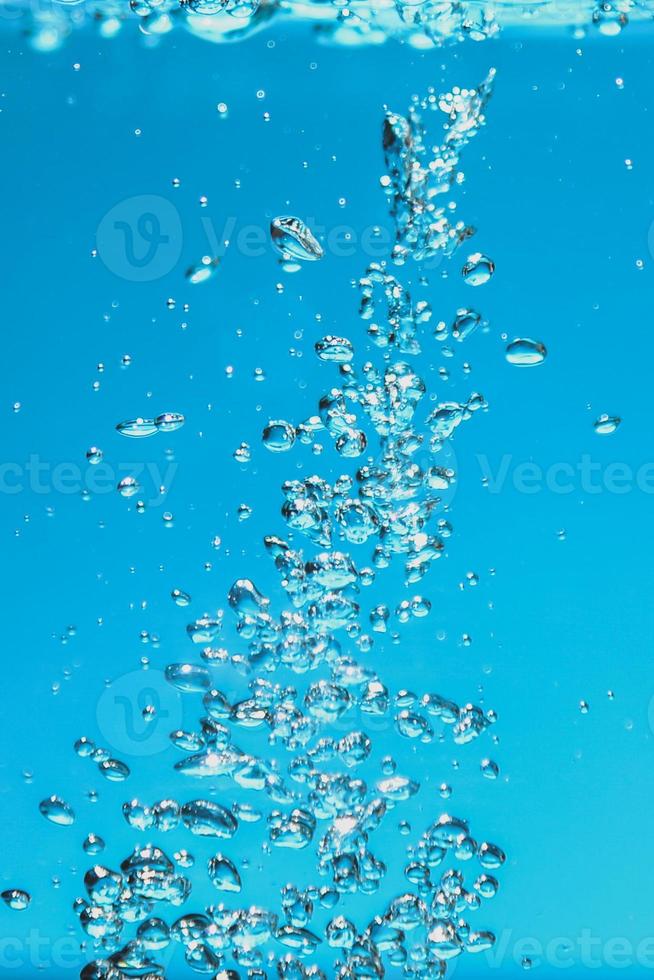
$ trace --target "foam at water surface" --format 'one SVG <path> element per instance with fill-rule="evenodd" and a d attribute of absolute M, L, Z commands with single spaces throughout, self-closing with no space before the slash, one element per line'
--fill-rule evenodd
<path fill-rule="evenodd" d="M 609 36 L 620 33 L 630 22 L 650 23 L 654 15 L 654 0 L 460 0 L 424 0 L 417 2 L 398 0 L 336 0 L 331 3 L 320 0 L 126 0 L 82 0 L 71 2 L 53 0 L 43 7 L 35 7 L 26 0 L 6 4 L 8 14 L 3 19 L 3 25 L 29 31 L 35 48 L 46 51 L 56 49 L 75 28 L 91 27 L 107 38 L 136 25 L 148 43 L 155 43 L 179 27 L 211 42 L 238 41 L 280 19 L 312 26 L 325 42 L 349 45 L 382 43 L 390 38 L 401 39 L 420 50 L 466 39 L 481 41 L 494 36 L 503 28 L 568 27 L 582 32 L 588 28 Z"/>

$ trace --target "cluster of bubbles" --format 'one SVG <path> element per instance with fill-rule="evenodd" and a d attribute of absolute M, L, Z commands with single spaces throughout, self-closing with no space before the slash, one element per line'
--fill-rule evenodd
<path fill-rule="evenodd" d="M 447 496 L 457 477 L 447 452 L 458 428 L 488 406 L 475 390 L 459 401 L 438 401 L 419 370 L 419 355 L 427 343 L 461 342 L 484 323 L 474 310 L 460 308 L 451 327 L 441 321 L 429 336 L 432 311 L 426 300 L 415 300 L 383 262 L 370 265 L 360 282 L 361 316 L 375 360 L 358 357 L 352 339 L 328 334 L 315 343 L 315 356 L 334 372 L 334 381 L 305 422 L 271 420 L 262 432 L 263 447 L 277 454 L 325 438 L 345 464 L 355 459 L 354 469 L 329 480 L 319 475 L 288 479 L 282 485 L 281 515 L 287 531 L 265 536 L 265 549 L 277 571 L 285 600 L 279 609 L 249 578 L 236 579 L 226 596 L 241 650 L 233 655 L 217 644 L 224 630 L 224 613 L 206 614 L 188 623 L 186 634 L 201 656 L 167 664 L 165 681 L 190 704 L 201 704 L 196 724 L 170 733 L 170 743 L 181 753 L 172 774 L 183 783 L 206 781 L 206 798 L 125 801 L 121 813 L 132 831 L 147 835 L 115 868 L 93 863 L 84 876 L 85 893 L 73 905 L 93 959 L 82 969 L 82 980 L 164 977 L 173 949 L 180 947 L 190 969 L 218 980 L 328 978 L 321 968 L 331 956 L 330 980 L 398 976 L 426 980 L 444 976 L 453 958 L 490 949 L 495 936 L 468 921 L 499 890 L 496 874 L 506 860 L 501 847 L 473 835 L 466 819 L 437 811 L 422 834 L 402 851 L 387 845 L 391 814 L 421 792 L 426 766 L 422 758 L 418 773 L 401 772 L 395 757 L 384 755 L 375 772 L 376 733 L 387 733 L 397 746 L 466 745 L 487 734 L 497 716 L 479 704 L 457 702 L 431 690 L 391 689 L 373 666 L 360 660 L 384 633 L 397 644 L 406 623 L 431 615 L 431 600 L 412 590 L 441 556 L 452 533 Z M 283 886 L 277 908 L 239 903 L 236 896 L 253 885 L 247 848 L 233 846 L 248 825 L 258 825 L 263 855 L 286 849 L 314 854 L 304 862 L 309 884 Z M 453 249 L 419 222 L 416 201 L 432 199 L 434 167 L 424 176 L 398 152 L 397 165 L 417 172 L 405 187 L 393 170 L 393 206 L 398 222 L 399 259 Z M 457 90 L 442 99 L 449 119 L 437 183 L 451 184 L 460 149 L 481 123 L 493 75 L 477 90 Z M 300 218 L 285 216 L 273 220 L 270 233 L 284 263 L 317 261 L 323 249 Z M 361 594 L 391 565 L 399 567 L 408 593 L 399 603 L 365 606 Z M 128 780 L 130 768 L 85 737 L 74 748 L 112 781 Z M 122 434 L 140 438 L 179 428 L 184 416 L 168 412 L 158 418 L 127 421 L 117 427 Z M 492 259 L 474 252 L 461 269 L 463 285 L 482 286 L 495 273 Z M 199 860 L 183 846 L 169 856 L 160 845 L 160 835 L 184 835 L 220 848 Z M 74 824 L 75 814 L 67 802 L 54 795 L 39 805 L 45 819 L 63 828 Z M 215 671 L 227 665 L 248 681 L 239 696 L 216 687 Z M 220 903 L 180 912 L 204 881 L 220 894 Z M 404 890 L 388 892 L 389 858 L 403 859 Z M 90 833 L 82 849 L 96 860 L 106 844 Z M 348 917 L 367 896 L 377 896 L 375 912 Z M 500 773 L 496 761 L 483 758 L 481 775 L 494 780 Z M 386 117 L 383 142 L 389 159 L 389 124 L 400 132 L 399 116 Z M 418 116 L 410 113 L 412 131 L 411 154 L 419 153 Z M 2 897 L 14 909 L 25 901 L 17 890 Z M 193 600 L 177 588 L 171 599 L 184 608 Z M 246 464 L 251 449 L 243 443 L 234 456 Z M 145 722 L 156 717 L 156 705 L 143 708 Z M 441 797 L 448 798 L 452 789 L 441 783 Z M 408 821 L 401 821 L 401 834 L 412 832 Z M 241 798 L 257 793 L 257 805 Z"/>
<path fill-rule="evenodd" d="M 96 765 L 97 769 L 104 778 L 112 782 L 121 782 L 128 778 L 130 774 L 129 766 L 124 761 L 114 758 L 110 750 L 96 745 L 91 739 L 84 736 L 76 741 L 74 748 L 80 758 L 87 759 Z"/>
<path fill-rule="evenodd" d="M 319 0 L 269 0 L 85 0 L 36 5 L 26 0 L 17 0 L 12 5 L 12 16 L 3 23 L 25 33 L 36 50 L 47 52 L 57 49 L 74 30 L 90 26 L 104 38 L 111 38 L 136 24 L 147 45 L 155 45 L 176 29 L 185 29 L 196 36 L 215 43 L 242 39 L 266 27 L 278 16 L 313 25 L 323 41 L 345 45 L 379 43 L 389 38 L 397 38 L 419 50 L 467 39 L 479 41 L 495 37 L 504 26 L 563 25 L 574 29 L 579 36 L 589 29 L 611 37 L 619 34 L 630 21 L 649 20 L 654 13 L 654 0 L 540 0 L 536 3 L 506 0 L 500 4 L 487 0 L 400 0 L 393 4 L 371 0 L 332 0 L 326 3 Z"/>
<path fill-rule="evenodd" d="M 438 205 L 440 195 L 448 193 L 454 184 L 462 181 L 462 175 L 458 169 L 461 151 L 485 122 L 484 110 L 493 90 L 495 70 L 491 69 L 488 76 L 478 88 L 469 90 L 456 88 L 440 97 L 432 88 L 424 98 L 414 97 L 407 116 L 388 111 L 385 119 L 383 137 L 387 173 L 382 179 L 382 186 L 386 189 L 396 230 L 393 260 L 402 264 L 409 255 L 417 261 L 433 259 L 440 254 L 450 256 L 459 244 L 474 233 L 474 229 L 452 218 L 455 206 L 453 201 Z M 421 113 L 427 110 L 441 111 L 448 119 L 443 143 L 434 147 L 428 147 Z"/>
<path fill-rule="evenodd" d="M 433 263 L 451 255 L 476 232 L 473 227 L 454 219 L 456 203 L 451 200 L 439 205 L 441 197 L 463 182 L 464 176 L 459 168 L 461 152 L 485 123 L 485 108 L 492 94 L 496 71 L 492 68 L 480 86 L 472 89 L 455 88 L 441 95 L 431 88 L 425 97 L 414 96 L 407 115 L 387 111 L 383 127 L 383 144 L 387 172 L 381 178 L 395 226 L 395 242 L 392 253 L 394 264 L 402 266 L 409 257 L 421 263 Z M 380 264 L 373 263 L 360 283 L 362 318 L 373 321 L 378 312 L 378 297 L 383 294 L 386 304 L 385 323 L 371 322 L 367 334 L 382 348 L 394 347 L 406 354 L 420 353 L 419 327 L 431 318 L 431 307 L 424 301 L 413 306 L 409 292 Z M 515 338 L 506 346 L 506 360 L 516 367 L 532 367 L 545 362 L 547 351 L 542 341 L 527 338 Z M 487 326 L 480 313 L 468 307 L 458 309 L 450 332 L 442 321 L 436 326 L 435 335 L 438 340 L 453 339 L 461 343 L 480 327 Z M 487 283 L 496 271 L 493 260 L 479 251 L 468 257 L 461 271 L 463 281 L 474 289 Z M 446 118 L 442 143 L 429 145 L 423 116 L 426 111 L 441 111 Z M 473 396 L 465 406 L 457 406 L 460 412 L 485 407 L 481 396 Z M 456 424 L 465 416 L 454 409 Z"/>
<path fill-rule="evenodd" d="M 259 906 L 231 908 L 223 902 L 177 916 L 169 925 L 162 916 L 187 903 L 194 883 L 184 872 L 195 867 L 195 858 L 185 849 L 175 852 L 172 859 L 159 847 L 149 843 L 135 846 L 116 870 L 97 863 L 90 867 L 84 877 L 85 895 L 73 904 L 83 930 L 103 957 L 90 962 L 81 972 L 82 980 L 121 980 L 125 977 L 164 977 L 161 957 L 168 946 L 179 944 L 191 969 L 224 980 L 244 975 L 225 963 L 229 959 L 250 978 L 266 978 L 271 965 L 279 978 L 327 978 L 319 968 L 302 963 L 323 943 L 337 952 L 333 976 L 343 979 L 385 977 L 385 963 L 408 977 L 425 978 L 444 976 L 448 962 L 464 952 L 489 950 L 495 940 L 491 932 L 472 929 L 465 918 L 495 896 L 499 886 L 495 875 L 507 858 L 495 843 L 475 841 L 466 820 L 442 813 L 409 850 L 404 872 L 411 889 L 393 898 L 360 929 L 347 916 L 332 913 L 344 895 L 376 893 L 387 868 L 370 850 L 371 838 L 391 809 L 417 792 L 419 784 L 396 773 L 391 759 L 385 761 L 385 775 L 369 793 L 364 782 L 341 773 L 318 773 L 315 764 L 331 757 L 328 745 L 302 765 L 295 758 L 295 780 L 313 787 L 304 806 L 293 806 L 289 813 L 272 809 L 267 822 L 271 846 L 300 849 L 310 845 L 319 822 L 327 823 L 317 848 L 319 873 L 327 877 L 327 884 L 300 889 L 291 884 L 282 888 L 278 912 Z M 134 799 L 123 807 L 128 824 L 138 830 L 174 831 L 181 823 L 195 836 L 230 841 L 238 831 L 240 821 L 259 822 L 262 813 L 246 805 L 229 810 L 214 801 L 196 800 L 182 805 L 170 798 L 146 807 Z M 232 859 L 218 850 L 205 864 L 206 877 L 225 900 L 242 891 L 241 873 Z M 476 867 L 467 886 L 462 866 L 470 860 Z M 131 925 L 136 927 L 135 937 L 125 943 L 121 934 Z M 276 956 L 269 951 L 272 941 L 289 951 Z M 321 913 L 326 922 L 319 931 L 312 922 Z"/>
<path fill-rule="evenodd" d="M 364 866 L 367 891 L 374 891 L 385 867 L 361 849 L 384 817 L 385 805 L 378 799 L 362 810 L 357 821 L 349 814 L 336 819 L 320 844 L 321 860 L 328 862 L 338 853 L 339 876 L 335 886 L 311 887 L 303 891 L 289 884 L 282 889 L 279 914 L 258 906 L 231 910 L 222 903 L 179 916 L 170 924 L 155 914 L 163 906 L 180 907 L 189 895 L 192 883 L 178 869 L 191 867 L 194 859 L 186 852 L 176 853 L 172 861 L 159 846 L 136 846 L 116 871 L 96 863 L 84 875 L 86 896 L 74 903 L 83 929 L 98 945 L 110 949 L 118 943 L 125 924 L 136 924 L 136 938 L 102 960 L 88 964 L 82 971 L 82 980 L 121 980 L 124 976 L 162 977 L 164 968 L 158 961 L 173 944 L 183 948 L 186 962 L 194 971 L 221 980 L 237 980 L 243 974 L 223 964 L 227 954 L 252 978 L 267 978 L 262 951 L 273 939 L 289 952 L 278 957 L 276 973 L 278 978 L 328 980 L 319 968 L 302 963 L 324 941 L 343 958 L 334 964 L 334 978 L 384 977 L 383 959 L 403 970 L 404 976 L 443 977 L 447 962 L 465 950 L 473 952 L 490 948 L 495 938 L 488 932 L 471 930 L 462 917 L 496 894 L 498 883 L 492 872 L 502 866 L 506 855 L 492 843 L 476 844 L 465 821 L 444 814 L 430 825 L 420 839 L 404 872 L 416 890 L 394 897 L 383 914 L 373 917 L 362 932 L 345 915 L 332 915 L 341 895 L 360 886 Z M 219 893 L 239 893 L 241 886 L 240 875 L 230 859 L 218 853 L 207 862 L 207 875 Z M 479 869 L 470 890 L 466 889 L 463 874 L 457 869 L 437 871 L 451 857 L 460 862 L 475 859 Z M 323 939 L 308 927 L 318 907 L 327 916 Z M 411 934 L 414 967 L 406 971 L 407 934 Z M 305 819 L 315 825 L 313 816 L 298 810 L 297 823 Z"/>
<path fill-rule="evenodd" d="M 389 899 L 382 891 L 388 872 L 379 829 L 423 787 L 386 755 L 376 778 L 368 778 L 376 731 L 390 731 L 405 743 L 424 746 L 436 741 L 465 746 L 486 735 L 497 719 L 494 712 L 471 702 L 461 704 L 432 690 L 391 690 L 377 671 L 357 658 L 374 650 L 376 637 L 389 633 L 395 644 L 407 622 L 430 615 L 432 603 L 421 594 L 364 610 L 361 595 L 388 566 L 400 564 L 406 588 L 416 587 L 443 553 L 452 532 L 446 498 L 457 478 L 447 450 L 460 425 L 488 407 L 482 394 L 473 390 L 460 401 L 437 401 L 415 363 L 426 343 L 460 343 L 488 325 L 474 307 L 460 307 L 450 325 L 441 320 L 426 338 L 433 311 L 381 263 L 372 263 L 359 282 L 361 319 L 381 361 L 357 358 L 355 343 L 345 336 L 327 334 L 315 343 L 315 356 L 335 370 L 334 384 L 318 401 L 315 414 L 300 423 L 271 419 L 262 432 L 263 447 L 277 454 L 325 437 L 343 461 L 359 460 L 353 473 L 289 479 L 282 485 L 284 536 L 266 535 L 265 546 L 287 598 L 279 611 L 248 577 L 235 581 L 227 598 L 244 651 L 235 655 L 213 645 L 223 633 L 223 614 L 199 616 L 186 629 L 202 660 L 168 663 L 164 678 L 179 694 L 202 703 L 196 725 L 169 733 L 171 745 L 181 753 L 172 770 L 179 781 L 206 779 L 210 793 L 256 793 L 261 803 L 165 798 L 146 804 L 135 798 L 122 804 L 123 819 L 135 833 L 151 836 L 183 832 L 221 848 L 201 863 L 184 847 L 169 855 L 150 840 L 137 843 L 115 869 L 94 862 L 73 908 L 93 959 L 81 971 L 82 980 L 164 977 L 172 949 L 179 948 L 191 970 L 218 980 L 328 979 L 311 960 L 322 946 L 334 952 L 328 980 L 401 976 L 421 980 L 445 976 L 454 958 L 490 949 L 496 937 L 468 920 L 499 892 L 497 874 L 507 858 L 499 845 L 474 836 L 466 819 L 440 812 L 406 851 L 402 872 L 407 889 Z M 342 0 L 332 3 L 254 0 L 87 0 L 85 4 L 16 5 L 16 20 L 39 50 L 54 50 L 73 29 L 91 22 L 107 38 L 136 18 L 143 36 L 153 43 L 179 25 L 212 42 L 247 35 L 281 12 L 318 23 L 323 37 L 341 44 L 400 37 L 419 48 L 458 38 L 486 39 L 524 12 L 525 5 L 436 0 L 377 5 L 369 0 Z M 386 169 L 382 182 L 395 226 L 394 264 L 448 258 L 475 230 L 454 218 L 454 202 L 437 203 L 462 181 L 460 152 L 483 125 L 495 75 L 493 69 L 479 87 L 414 98 L 406 115 L 388 111 L 382 127 Z M 247 856 L 225 853 L 245 825 L 262 825 L 264 853 L 286 849 L 310 853 L 308 886 L 284 885 L 276 908 L 237 903 L 251 869 Z M 653 15 L 652 0 L 544 0 L 531 15 L 595 27 L 605 35 L 617 35 L 631 18 Z M 270 227 L 284 269 L 324 258 L 323 248 L 297 216 L 278 216 Z M 79 738 L 74 750 L 111 782 L 132 779 L 128 765 L 87 738 Z M 167 411 L 155 418 L 132 418 L 115 426 L 124 437 L 145 438 L 181 428 L 184 415 Z M 516 338 L 506 346 L 506 360 L 519 368 L 543 364 L 548 352 L 540 340 Z M 487 284 L 496 271 L 492 258 L 475 251 L 461 268 L 462 283 L 474 288 Z M 74 807 L 55 794 L 38 804 L 43 819 L 62 829 L 76 824 Z M 248 679 L 247 692 L 236 698 L 214 686 L 215 669 L 229 664 Z M 220 902 L 180 914 L 201 874 L 220 895 Z M 444 139 L 434 147 L 427 142 L 423 116 L 429 110 L 446 116 Z M 378 894 L 377 912 L 350 920 L 337 906 Z M 207 256 L 186 272 L 193 286 L 214 277 L 219 260 Z M 28 910 L 32 897 L 19 887 L 0 892 L 4 904 L 15 912 Z M 89 832 L 81 847 L 93 860 L 105 851 L 105 840 Z M 593 425 L 599 436 L 614 433 L 622 419 L 602 414 Z M 480 773 L 492 781 L 500 773 L 496 761 L 484 757 Z M 128 477 L 117 488 L 127 497 L 137 491 L 136 480 Z M 86 454 L 91 465 L 102 461 L 102 451 L 93 445 Z M 288 760 L 285 767 L 265 748 L 282 747 Z M 171 598 L 184 608 L 192 598 L 177 588 Z M 260 751 L 238 746 L 245 737 L 262 742 Z M 234 456 L 247 464 L 251 448 L 243 443 Z M 294 676 L 294 684 L 276 682 L 276 673 Z M 155 706 L 143 708 L 145 721 L 155 716 Z"/>

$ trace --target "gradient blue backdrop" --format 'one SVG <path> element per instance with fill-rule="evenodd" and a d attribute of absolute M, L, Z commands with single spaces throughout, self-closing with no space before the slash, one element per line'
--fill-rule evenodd
<path fill-rule="evenodd" d="M 173 778 L 174 751 L 125 757 L 134 771 L 128 784 L 111 786 L 71 749 L 82 733 L 108 744 L 105 681 L 132 674 L 146 655 L 155 669 L 193 654 L 183 631 L 188 618 L 221 607 L 231 580 L 245 574 L 276 596 L 278 583 L 260 544 L 264 532 L 283 532 L 278 485 L 292 474 L 339 473 L 340 462 L 330 448 L 316 460 L 305 447 L 275 458 L 260 447 L 260 429 L 270 416 L 301 421 L 336 377 L 312 355 L 314 341 L 327 332 L 343 333 L 363 349 L 365 335 L 351 283 L 366 269 L 361 249 L 284 277 L 269 250 L 256 259 L 230 245 L 212 282 L 188 287 L 183 271 L 208 251 L 205 221 L 263 226 L 278 212 L 313 216 L 322 226 L 390 227 L 381 188 L 380 122 L 385 104 L 403 112 L 414 92 L 478 83 L 493 64 L 499 73 L 486 127 L 464 154 L 460 216 L 480 228 L 475 242 L 497 262 L 493 282 L 472 294 L 458 278 L 459 258 L 425 290 L 438 318 L 450 320 L 457 305 L 477 303 L 492 327 L 466 344 L 472 373 L 435 386 L 442 398 L 480 389 L 491 405 L 456 434 L 458 485 L 451 514 L 457 534 L 421 589 L 433 602 L 432 615 L 405 628 L 402 647 L 379 641 L 369 658 L 390 685 L 432 690 L 497 709 L 499 745 L 394 747 L 402 771 L 422 772 L 423 790 L 410 816 L 415 836 L 443 809 L 471 818 L 473 834 L 499 842 L 508 853 L 499 896 L 476 917 L 500 937 L 499 959 L 462 957 L 458 976 L 519 975 L 520 941 L 566 938 L 573 947 L 571 976 L 612 975 L 609 943 L 620 938 L 630 943 L 629 976 L 647 973 L 633 950 L 654 935 L 650 905 L 652 781 L 652 495 L 636 487 L 623 494 L 574 487 L 572 493 L 521 492 L 513 477 L 520 462 L 577 464 L 587 454 L 603 468 L 618 461 L 635 470 L 652 461 L 652 262 L 647 239 L 653 217 L 652 35 L 633 29 L 620 38 L 576 40 L 566 33 L 507 32 L 500 41 L 420 54 L 398 45 L 350 50 L 320 46 L 308 31 L 279 26 L 244 43 L 214 47 L 180 33 L 145 51 L 134 29 L 108 43 L 85 31 L 53 55 L 35 55 L 20 37 L 5 36 L 0 64 L 3 212 L 3 355 L 0 359 L 1 460 L 24 468 L 32 453 L 49 466 L 40 489 L 24 477 L 22 491 L 0 495 L 3 664 L 0 788 L 3 887 L 24 886 L 34 895 L 29 912 L 0 911 L 4 975 L 29 980 L 41 972 L 33 950 L 36 941 L 49 978 L 73 976 L 80 962 L 67 939 L 87 863 L 80 842 L 91 829 L 109 842 L 103 860 L 115 865 L 139 838 L 119 817 L 124 799 L 204 795 L 207 787 Z M 177 207 L 183 227 L 182 257 L 169 274 L 151 283 L 126 282 L 91 255 L 102 215 L 127 198 L 143 194 L 163 196 Z M 62 493 L 52 468 L 65 461 L 87 470 L 83 454 L 95 443 L 112 467 L 146 461 L 167 472 L 166 448 L 175 452 L 167 498 L 141 515 L 116 493 Z M 234 842 L 252 861 L 244 875 L 244 899 L 277 905 L 279 885 L 306 876 L 307 855 L 259 860 L 260 824 Z M 120 419 L 169 410 L 186 414 L 185 429 L 145 442 L 128 442 L 113 431 Z M 516 371 L 503 361 L 504 333 L 544 340 L 550 357 L 540 370 Z M 53 792 L 70 799 L 79 816 L 70 831 L 48 825 L 38 814 L 38 801 Z M 374 853 L 400 867 L 399 808 L 373 842 Z M 500 493 L 482 486 L 482 453 L 494 472 L 506 454 L 510 470 Z M 393 603 L 406 595 L 398 573 L 390 571 L 373 595 Z M 625 419 L 615 436 L 598 438 L 591 423 L 604 410 Z M 212 848 L 180 834 L 161 838 L 166 850 L 187 845 L 203 863 Z M 361 923 L 381 901 L 355 898 L 339 906 Z M 502 767 L 496 784 L 480 778 L 478 760 L 490 753 Z M 231 457 L 241 439 L 253 444 L 253 461 L 243 469 Z M 191 610 L 179 610 L 168 595 L 177 586 L 193 594 Z M 169 708 L 191 725 L 198 706 L 173 701 Z M 593 970 L 580 946 L 587 930 L 596 940 Z M 428 344 L 422 370 L 442 364 L 438 350 Z M 470 569 L 481 576 L 477 590 L 457 587 Z M 559 976 L 554 951 L 536 975 Z M 188 905 L 195 910 L 211 898 L 208 884 Z M 447 804 L 436 793 L 442 780 L 455 787 Z M 248 522 L 236 519 L 242 501 L 254 508 Z M 160 645 L 142 643 L 141 630 L 160 636 Z M 243 681 L 230 674 L 223 686 L 242 690 Z M 386 731 L 377 744 L 387 751 L 395 741 Z M 153 480 L 145 477 L 143 496 L 153 497 Z M 179 959 L 173 977 L 187 975 Z"/>

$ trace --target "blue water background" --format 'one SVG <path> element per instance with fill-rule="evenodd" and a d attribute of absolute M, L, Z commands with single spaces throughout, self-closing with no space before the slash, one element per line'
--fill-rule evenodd
<path fill-rule="evenodd" d="M 486 127 L 462 156 L 467 182 L 458 197 L 460 216 L 479 227 L 476 244 L 497 262 L 495 279 L 473 296 L 457 275 L 463 250 L 425 292 L 440 320 L 465 303 L 477 304 L 491 325 L 465 345 L 472 375 L 434 384 L 440 398 L 481 390 L 490 404 L 454 436 L 458 475 L 448 553 L 418 588 L 433 601 L 432 616 L 404 627 L 401 646 L 379 638 L 368 659 L 388 684 L 475 701 L 497 710 L 499 744 L 414 746 L 382 732 L 378 745 L 424 785 L 411 816 L 414 838 L 443 810 L 470 818 L 474 835 L 497 841 L 508 853 L 499 895 L 472 920 L 510 940 L 499 975 L 523 975 L 511 951 L 521 939 L 567 937 L 577 949 L 568 976 L 613 974 L 609 964 L 591 971 L 577 948 L 585 929 L 605 943 L 620 936 L 634 947 L 651 936 L 652 684 L 652 495 L 636 488 L 626 492 L 521 493 L 510 475 L 498 494 L 481 485 L 480 453 L 496 471 L 505 453 L 519 463 L 626 463 L 634 471 L 654 459 L 652 435 L 652 202 L 651 34 L 576 40 L 566 33 L 507 32 L 500 41 L 420 54 L 399 45 L 348 50 L 319 46 L 306 31 L 280 27 L 242 43 L 215 47 L 178 33 L 150 52 L 128 30 L 113 44 L 83 32 L 53 55 L 36 55 L 18 38 L 4 38 L 2 59 L 3 341 L 0 376 L 3 461 L 85 464 L 85 449 L 98 444 L 112 466 L 146 460 L 165 468 L 164 448 L 173 448 L 177 466 L 166 501 L 139 515 L 120 495 L 30 490 L 2 494 L 3 718 L 0 739 L 1 882 L 33 893 L 29 912 L 0 911 L 5 976 L 41 976 L 28 939 L 38 929 L 48 978 L 74 976 L 80 959 L 59 962 L 88 860 L 80 844 L 90 830 L 107 839 L 106 863 L 116 865 L 139 839 L 118 813 L 124 799 L 205 796 L 206 786 L 173 776 L 174 749 L 149 757 L 123 755 L 134 771 L 128 784 L 110 785 L 71 749 L 82 733 L 107 743 L 97 724 L 104 680 L 132 673 L 146 655 L 154 668 L 195 655 L 183 632 L 189 618 L 221 606 L 231 581 L 246 574 L 281 604 L 276 574 L 261 545 L 264 533 L 283 533 L 279 484 L 292 475 L 335 475 L 344 468 L 330 445 L 318 459 L 305 446 L 275 458 L 260 446 L 260 430 L 269 417 L 302 421 L 337 377 L 312 354 L 314 340 L 331 331 L 366 345 L 352 282 L 365 271 L 366 256 L 333 257 L 284 277 L 270 251 L 255 259 L 228 247 L 217 278 L 198 288 L 184 283 L 183 270 L 208 251 L 202 218 L 263 226 L 278 212 L 312 216 L 324 226 L 391 227 L 381 189 L 380 125 L 385 104 L 403 112 L 414 92 L 478 83 L 493 64 L 499 76 Z M 146 193 L 173 201 L 183 223 L 183 256 L 168 276 L 149 284 L 123 281 L 90 255 L 102 216 L 120 201 Z M 273 906 L 285 880 L 312 880 L 310 853 L 259 860 L 262 824 L 234 839 L 232 853 L 251 853 L 243 898 Z M 147 442 L 128 442 L 113 431 L 120 419 L 170 410 L 186 414 L 185 429 Z M 521 372 L 504 363 L 502 333 L 542 339 L 550 352 L 543 368 Z M 373 841 L 373 851 L 398 870 L 387 888 L 403 889 L 399 807 Z M 79 815 L 71 830 L 50 826 L 38 815 L 38 801 L 53 792 L 70 800 Z M 364 598 L 393 604 L 405 596 L 400 570 L 391 569 Z M 185 845 L 198 856 L 197 879 L 212 847 L 180 833 L 160 840 L 168 851 Z M 338 907 L 362 924 L 382 900 L 353 897 Z M 498 973 L 486 958 L 465 956 L 455 970 L 461 978 Z M 591 423 L 604 410 L 625 420 L 613 437 L 597 438 Z M 421 369 L 434 372 L 443 361 L 436 343 L 426 340 Z M 493 784 L 478 774 L 483 755 L 497 759 L 502 777 Z M 241 439 L 253 445 L 253 462 L 244 469 L 231 458 Z M 177 609 L 168 595 L 177 586 L 193 594 L 191 610 Z M 194 910 L 214 899 L 207 881 L 187 904 Z M 477 590 L 457 587 L 470 569 L 481 576 Z M 197 698 L 182 708 L 188 726 L 198 716 Z M 244 682 L 231 673 L 220 686 L 243 691 Z M 161 636 L 159 647 L 140 642 L 143 629 Z M 443 780 L 455 787 L 450 802 L 437 797 Z M 254 508 L 246 523 L 235 516 L 242 501 Z M 406 266 L 399 278 L 416 283 L 418 267 Z M 631 959 L 630 977 L 649 972 Z M 227 120 L 215 111 L 221 100 L 230 106 Z M 164 527 L 163 510 L 174 513 L 174 527 Z M 560 976 L 551 962 L 537 976 Z M 171 978 L 189 972 L 178 959 Z M 77 634 L 61 644 L 69 624 Z"/>

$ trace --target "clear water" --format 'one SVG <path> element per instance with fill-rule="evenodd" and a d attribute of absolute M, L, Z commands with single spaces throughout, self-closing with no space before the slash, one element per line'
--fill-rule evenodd
<path fill-rule="evenodd" d="M 654 964 L 648 831 L 652 797 L 651 547 L 652 188 L 651 3 L 392 4 L 280 4 L 194 12 L 172 3 L 98 3 L 2 6 L 4 355 L 1 361 L 3 674 L 0 792 L 0 976 L 17 978 L 232 977 L 431 977 L 648 975 Z"/>

